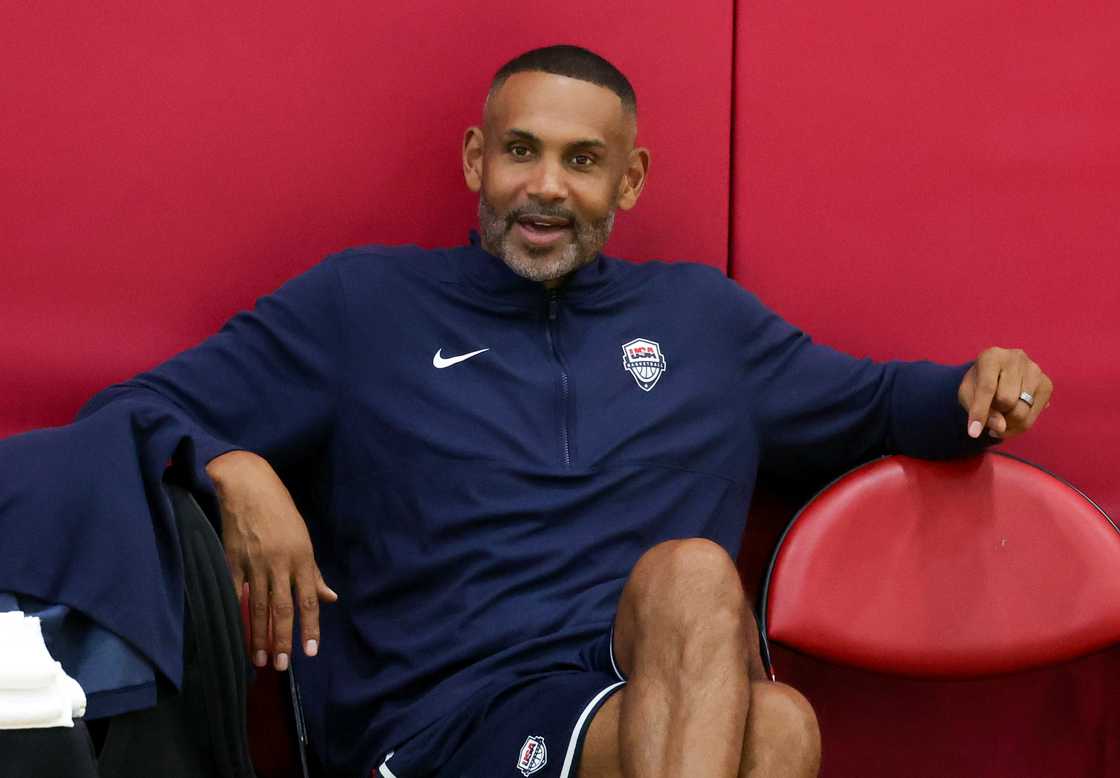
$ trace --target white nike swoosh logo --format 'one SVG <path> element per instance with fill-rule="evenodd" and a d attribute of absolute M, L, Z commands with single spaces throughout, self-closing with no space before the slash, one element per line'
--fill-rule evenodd
<path fill-rule="evenodd" d="M 453 357 L 447 358 L 442 357 L 442 349 L 438 350 L 433 358 L 433 366 L 438 369 L 442 369 L 462 362 L 489 350 L 489 348 L 479 350 Z"/>

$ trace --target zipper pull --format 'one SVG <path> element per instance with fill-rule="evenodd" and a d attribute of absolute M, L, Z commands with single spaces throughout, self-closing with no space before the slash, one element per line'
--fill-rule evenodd
<path fill-rule="evenodd" d="M 558 312 L 558 293 L 554 290 L 549 292 L 547 313 L 548 319 L 552 321 L 556 320 Z"/>

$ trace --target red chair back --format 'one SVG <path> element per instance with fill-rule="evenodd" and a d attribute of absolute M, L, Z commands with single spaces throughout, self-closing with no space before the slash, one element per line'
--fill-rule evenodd
<path fill-rule="evenodd" d="M 967 678 L 1012 672 L 1070 660 L 1120 642 L 1120 531 L 1092 501 L 1067 483 L 1026 462 L 996 452 L 965 460 L 929 462 L 899 456 L 882 459 L 854 470 L 825 489 L 795 517 L 775 554 L 764 596 L 766 632 L 771 640 L 833 663 L 911 677 Z"/>

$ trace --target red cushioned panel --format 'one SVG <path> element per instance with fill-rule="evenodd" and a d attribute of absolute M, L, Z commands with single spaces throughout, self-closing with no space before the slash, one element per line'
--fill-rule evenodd
<path fill-rule="evenodd" d="M 76 3 L 46 0 L 7 5 L 0 28 L 0 233 L 3 237 L 0 313 L 0 435 L 67 421 L 89 394 L 199 341 L 235 311 L 333 250 L 366 242 L 417 242 L 428 246 L 464 243 L 478 200 L 464 188 L 459 157 L 463 129 L 478 121 L 489 78 L 502 62 L 530 47 L 559 42 L 581 43 L 602 52 L 628 73 L 639 95 L 639 140 L 654 151 L 649 183 L 636 210 L 620 215 L 609 251 L 631 258 L 690 258 L 726 268 L 727 247 L 732 11 L 730 0 L 690 8 L 685 35 L 675 3 L 644 0 L 617 6 L 582 0 L 539 9 L 509 0 L 303 3 L 286 0 L 250 5 L 196 1 Z"/>
<path fill-rule="evenodd" d="M 648 185 L 636 210 L 620 215 L 607 251 L 628 258 L 692 259 L 727 268 L 732 18 L 731 0 L 699 4 L 689 10 L 687 34 L 682 34 L 679 6 L 666 0 L 641 0 L 617 6 L 583 0 L 539 8 L 508 0 L 302 3 L 285 0 L 247 5 L 197 1 L 75 3 L 47 0 L 5 6 L 0 29 L 0 271 L 0 436 L 68 421 L 88 396 L 203 339 L 233 313 L 331 251 L 368 242 L 460 245 L 475 222 L 476 199 L 463 185 L 459 153 L 463 129 L 478 121 L 489 78 L 501 63 L 528 48 L 560 42 L 583 44 L 607 56 L 627 73 L 639 94 L 639 141 L 654 152 Z M 262 673 L 250 702 L 254 759 L 261 778 L 295 775 L 287 713 L 271 671 Z"/>
<path fill-rule="evenodd" d="M 740 0 L 737 18 L 732 247 L 732 275 L 816 338 L 858 355 L 966 361 L 989 345 L 1020 346 L 1036 357 L 1058 384 L 1053 404 L 1032 434 L 1010 445 L 1011 450 L 1068 478 L 1114 516 L 1120 515 L 1120 406 L 1113 397 L 1120 378 L 1120 231 L 1120 63 L 1116 43 L 1120 6 L 1115 0 L 1086 0 L 1070 3 L 862 0 L 839 3 L 794 3 L 777 0 Z"/>
<path fill-rule="evenodd" d="M 768 591 L 768 631 L 772 639 L 830 661 L 883 672 L 932 677 L 964 677 L 1007 672 L 1064 661 L 1120 642 L 1120 532 L 1096 507 L 1068 485 L 1030 465 L 1005 456 L 992 454 L 942 464 L 894 456 L 859 468 L 825 490 L 799 514 L 778 551 Z"/>
<path fill-rule="evenodd" d="M 1120 182 L 1120 77 L 1115 44 L 1120 5 L 1110 0 L 1046 4 L 854 0 L 842 3 L 792 3 L 775 0 L 738 0 L 736 16 L 732 274 L 781 313 L 821 340 L 859 355 L 965 361 L 985 346 L 1022 344 L 1046 366 L 1058 385 L 1052 406 L 1032 434 L 1006 447 L 1069 478 L 1114 516 L 1120 516 L 1120 409 L 1111 396 L 1120 379 L 1120 310 L 1119 222 L 1115 205 Z M 823 716 L 825 776 L 884 778 L 907 776 L 1120 776 L 1120 752 L 1102 760 L 1102 743 L 1120 744 L 1120 717 L 1099 721 L 1100 699 L 1120 699 L 1120 650 L 1113 649 L 1107 661 L 1002 678 L 1018 695 L 952 697 L 946 683 L 916 682 L 914 687 L 869 682 L 853 697 L 848 667 L 821 664 L 814 673 L 785 673 L 784 679 L 805 691 Z"/>

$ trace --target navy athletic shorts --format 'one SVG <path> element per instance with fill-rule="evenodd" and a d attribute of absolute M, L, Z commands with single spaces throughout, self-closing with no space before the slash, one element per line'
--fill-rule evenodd
<path fill-rule="evenodd" d="M 626 682 L 614 659 L 609 631 L 580 654 L 580 663 L 585 669 L 559 671 L 526 677 L 489 691 L 482 700 L 431 725 L 386 756 L 372 774 L 374 778 L 577 778 L 580 753 L 592 718 L 605 701 Z"/>

